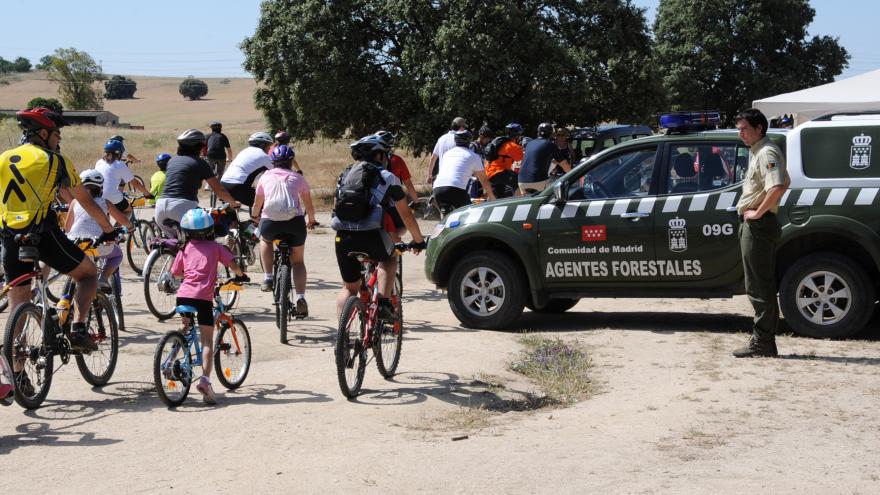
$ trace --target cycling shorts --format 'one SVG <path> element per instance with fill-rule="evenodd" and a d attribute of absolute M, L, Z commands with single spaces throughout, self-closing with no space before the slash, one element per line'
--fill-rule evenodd
<path fill-rule="evenodd" d="M 176 297 L 176 306 L 185 305 L 193 306 L 197 311 L 196 319 L 199 325 L 205 325 L 213 327 L 214 323 L 213 308 L 213 302 L 200 299 L 180 297 Z"/>
<path fill-rule="evenodd" d="M 381 229 L 362 231 L 349 231 L 341 230 L 336 232 L 335 243 L 337 261 L 343 281 L 347 283 L 357 282 L 361 277 L 361 264 L 356 258 L 348 256 L 349 253 L 356 252 L 366 253 L 368 257 L 377 262 L 382 262 L 391 259 L 393 246 L 387 232 Z"/>
<path fill-rule="evenodd" d="M 307 231 L 304 216 L 300 215 L 289 220 L 281 221 L 266 219 L 261 219 L 259 224 L 260 236 L 263 240 L 270 242 L 278 239 L 287 240 L 291 247 L 296 247 L 304 245 L 307 235 Z"/>
<path fill-rule="evenodd" d="M 116 203 L 114 203 L 114 205 L 120 212 L 124 212 L 130 208 L 131 206 L 129 201 L 125 198 L 123 198 L 120 202 Z"/>
<path fill-rule="evenodd" d="M 45 231 L 40 233 L 41 239 L 37 246 L 39 253 L 39 259 L 60 273 L 68 274 L 80 265 L 85 256 L 84 252 L 65 236 L 61 229 L 54 225 L 49 225 Z M 3 253 L 2 262 L 5 273 L 5 279 L 7 283 L 22 275 L 31 272 L 34 268 L 34 263 L 19 261 L 19 246 L 11 234 L 4 234 L 2 238 Z"/>
<path fill-rule="evenodd" d="M 433 194 L 435 199 L 441 206 L 448 205 L 455 209 L 463 207 L 471 204 L 471 199 L 466 190 L 464 189 L 448 186 L 442 186 L 433 188 Z"/>
<path fill-rule="evenodd" d="M 406 227 L 396 207 L 384 208 L 383 221 L 383 227 L 386 232 L 396 232 Z"/>
<path fill-rule="evenodd" d="M 234 199 L 247 206 L 253 206 L 256 192 L 252 186 L 247 184 L 237 184 L 225 182 L 220 182 L 223 186 L 230 194 Z"/>

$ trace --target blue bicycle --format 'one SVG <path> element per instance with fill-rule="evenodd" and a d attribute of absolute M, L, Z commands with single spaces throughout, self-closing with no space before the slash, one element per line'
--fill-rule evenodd
<path fill-rule="evenodd" d="M 154 358 L 154 382 L 160 398 L 168 407 L 177 407 L 185 401 L 192 383 L 198 377 L 197 368 L 203 366 L 202 349 L 199 327 L 196 320 L 196 309 L 191 306 L 177 306 L 176 312 L 190 320 L 190 327 L 184 332 L 177 330 L 169 332 L 159 341 Z M 247 376 L 251 361 L 251 342 L 246 325 L 240 320 L 227 313 L 228 308 L 220 294 L 221 291 L 241 290 L 243 284 L 248 278 L 234 278 L 215 287 L 215 297 L 214 315 L 216 334 L 214 340 L 214 367 L 220 383 L 229 391 L 241 386 Z"/>

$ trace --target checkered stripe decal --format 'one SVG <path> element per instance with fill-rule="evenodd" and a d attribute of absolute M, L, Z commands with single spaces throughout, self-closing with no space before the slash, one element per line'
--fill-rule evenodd
<path fill-rule="evenodd" d="M 513 221 L 517 222 L 553 218 L 599 217 L 605 215 L 619 215 L 628 211 L 636 211 L 646 213 L 678 214 L 697 211 L 724 210 L 735 206 L 739 192 L 722 192 L 720 193 L 700 193 L 686 196 L 678 195 L 659 197 L 613 199 L 569 202 L 561 209 L 550 204 L 538 205 L 527 204 L 496 206 L 489 204 L 454 213 L 448 217 L 447 224 L 457 220 L 463 224 L 472 224 L 480 221 L 497 222 Z M 789 190 L 785 193 L 781 201 L 781 206 L 819 207 L 824 206 L 877 206 L 880 188 L 809 188 Z"/>

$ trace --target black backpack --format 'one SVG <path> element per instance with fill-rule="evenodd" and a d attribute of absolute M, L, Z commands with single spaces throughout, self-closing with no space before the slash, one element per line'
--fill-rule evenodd
<path fill-rule="evenodd" d="M 348 167 L 340 174 L 335 195 L 334 215 L 341 221 L 358 221 L 366 217 L 371 211 L 373 207 L 371 203 L 372 189 L 378 185 L 386 183 L 381 176 L 379 167 L 373 164 L 361 161 L 353 164 Z"/>
<path fill-rule="evenodd" d="M 499 136 L 494 139 L 484 147 L 484 156 L 487 161 L 493 161 L 499 159 L 499 150 L 503 144 L 510 140 L 510 138 L 506 136 Z"/>

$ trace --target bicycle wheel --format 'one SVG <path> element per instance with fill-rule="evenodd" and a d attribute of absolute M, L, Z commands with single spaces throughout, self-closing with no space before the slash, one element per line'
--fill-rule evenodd
<path fill-rule="evenodd" d="M 342 392 L 345 397 L 352 399 L 358 395 L 363 381 L 367 359 L 366 354 L 367 350 L 363 344 L 363 338 L 367 317 L 365 307 L 357 296 L 352 296 L 347 299 L 340 317 L 335 350 L 335 357 L 338 381 Z"/>
<path fill-rule="evenodd" d="M 125 248 L 127 261 L 132 270 L 138 275 L 142 275 L 145 261 L 149 253 L 149 244 L 152 239 L 156 235 L 150 222 L 143 220 L 138 220 L 134 226 L 134 228 L 128 235 Z"/>
<path fill-rule="evenodd" d="M 133 180 L 126 184 L 127 191 L 131 194 L 137 194 L 138 190 L 132 185 L 136 182 L 139 182 L 142 187 L 146 188 L 146 185 L 143 179 L 139 175 L 134 175 Z"/>
<path fill-rule="evenodd" d="M 170 253 L 161 253 L 157 250 L 153 250 L 147 259 L 144 269 L 144 287 L 145 301 L 150 312 L 160 320 L 170 319 L 174 314 L 176 303 L 176 293 L 180 280 L 171 275 L 170 271 L 175 255 Z"/>
<path fill-rule="evenodd" d="M 277 316 L 280 342 L 284 345 L 287 341 L 287 331 L 291 313 L 291 290 L 290 267 L 286 264 L 282 264 L 278 273 L 278 277 L 275 281 L 276 287 L 278 287 L 278 295 Z"/>
<path fill-rule="evenodd" d="M 20 306 L 13 311 L 6 324 L 3 346 L 4 356 L 12 367 L 21 366 L 21 373 L 15 376 L 15 402 L 27 409 L 34 409 L 40 406 L 47 396 L 52 381 L 53 365 L 53 354 L 47 350 L 46 337 L 42 327 L 42 309 L 33 303 L 28 302 Z"/>
<path fill-rule="evenodd" d="M 76 355 L 75 358 L 78 369 L 86 382 L 95 387 L 106 385 L 112 376 L 117 362 L 118 354 L 118 332 L 114 315 L 114 311 L 111 301 L 102 293 L 98 293 L 90 309 L 86 322 L 88 332 L 90 337 L 97 345 L 98 349 L 88 354 Z"/>
<path fill-rule="evenodd" d="M 402 271 L 399 257 L 398 262 L 398 270 L 394 284 L 393 293 L 390 298 L 397 317 L 391 322 L 382 322 L 379 338 L 375 339 L 373 348 L 376 358 L 376 363 L 379 373 L 386 379 L 393 377 L 399 364 L 402 349 L 403 327 L 402 282 Z"/>
<path fill-rule="evenodd" d="M 225 388 L 232 390 L 241 386 L 248 374 L 251 361 L 251 342 L 248 330 L 243 321 L 231 318 L 227 320 L 221 320 L 216 339 L 214 358 L 214 365 L 218 379 Z M 228 321 L 232 321 L 233 325 L 229 326 Z"/>
<path fill-rule="evenodd" d="M 190 351 L 184 335 L 178 331 L 173 331 L 164 335 L 157 346 L 154 356 L 153 366 L 154 384 L 162 402 L 169 407 L 176 407 L 184 402 L 188 394 L 194 373 Z"/>

